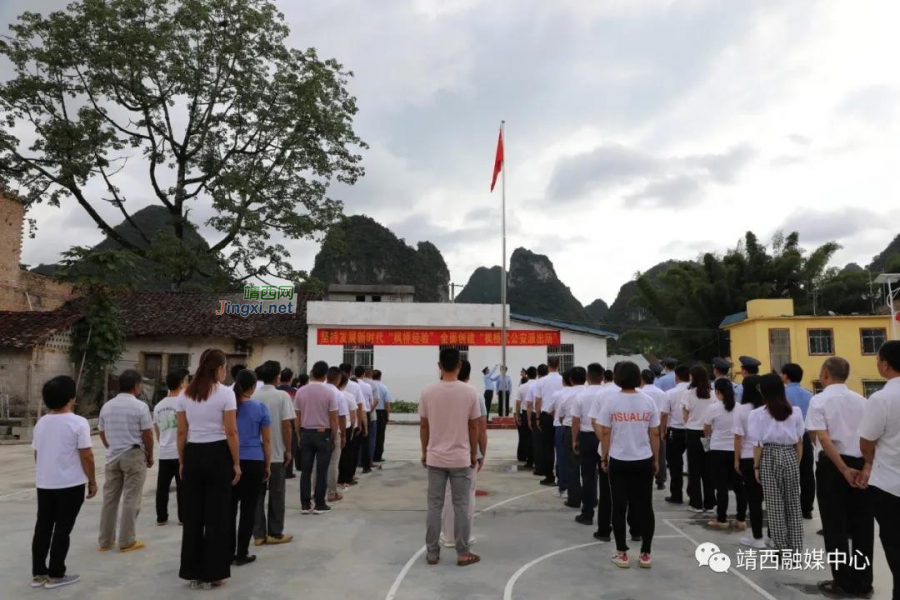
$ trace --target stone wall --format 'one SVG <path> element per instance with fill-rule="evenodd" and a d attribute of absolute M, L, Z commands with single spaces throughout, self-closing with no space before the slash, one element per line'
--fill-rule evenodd
<path fill-rule="evenodd" d="M 41 388 L 46 381 L 58 375 L 76 376 L 70 359 L 71 343 L 70 332 L 66 331 L 53 336 L 42 345 L 29 349 L 9 348 L 0 348 L 0 394 L 6 394 L 9 399 L 11 417 L 35 417 L 41 410 Z"/>
<path fill-rule="evenodd" d="M 0 310 L 16 311 L 35 310 L 49 311 L 59 307 L 72 297 L 72 289 L 70 285 L 57 282 L 50 278 L 20 268 L 25 212 L 25 206 L 19 201 L 0 192 Z"/>

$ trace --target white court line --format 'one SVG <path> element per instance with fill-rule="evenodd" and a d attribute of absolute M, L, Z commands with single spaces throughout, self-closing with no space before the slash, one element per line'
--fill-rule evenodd
<path fill-rule="evenodd" d="M 426 551 L 424 544 L 407 562 L 398 574 L 394 582 L 385 597 L 385 600 L 393 600 L 406 576 L 414 564 Z M 547 488 L 519 495 L 497 503 L 475 513 L 475 517 L 504 505 L 520 499 L 541 493 L 548 492 L 554 488 Z"/>
<path fill-rule="evenodd" d="M 743 574 L 736 568 L 732 568 L 727 571 L 736 576 L 762 596 L 768 600 L 777 600 L 777 599 Z M 670 527 L 676 531 L 693 544 L 699 546 L 700 544 L 681 529 L 672 523 L 671 520 L 664 519 L 664 522 Z"/>
<path fill-rule="evenodd" d="M 36 488 L 29 488 L 31 489 L 22 490 L 0 496 L 0 500 L 4 500 L 4 499 L 24 494 L 30 492 L 36 491 Z"/>

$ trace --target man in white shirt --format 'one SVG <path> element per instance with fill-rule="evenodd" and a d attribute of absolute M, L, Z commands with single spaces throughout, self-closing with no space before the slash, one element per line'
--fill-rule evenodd
<path fill-rule="evenodd" d="M 570 385 L 559 393 L 563 395 L 556 409 L 555 416 L 556 423 L 560 423 L 562 431 L 562 453 L 561 464 L 565 464 L 565 482 L 561 476 L 561 483 L 565 483 L 565 488 L 569 494 L 565 505 L 571 508 L 578 509 L 582 507 L 583 493 L 580 468 L 581 464 L 580 458 L 575 452 L 580 430 L 573 427 L 574 419 L 574 410 L 578 395 L 585 390 L 586 376 L 586 370 L 582 367 L 575 367 L 568 373 Z"/>
<path fill-rule="evenodd" d="M 270 429 L 270 476 L 268 481 L 262 486 L 257 504 L 253 534 L 254 545 L 289 543 L 293 539 L 292 535 L 284 533 L 286 478 L 286 468 L 292 461 L 292 443 L 293 431 L 292 424 L 296 415 L 290 394 L 276 387 L 280 380 L 281 366 L 278 361 L 265 361 L 258 370 L 263 384 L 254 394 L 251 399 L 265 404 L 269 411 L 271 424 Z M 265 503 L 268 492 L 268 505 Z"/>
<path fill-rule="evenodd" d="M 140 511 L 142 492 L 148 469 L 153 466 L 153 441 L 152 418 L 147 404 L 137 398 L 141 390 L 142 376 L 137 370 L 129 369 L 119 375 L 120 393 L 101 407 L 98 424 L 101 441 L 107 450 L 106 461 L 103 505 L 100 523 L 99 547 L 102 552 L 111 549 L 116 538 L 116 522 L 121 500 L 122 508 L 118 531 L 118 544 L 120 552 L 128 552 L 142 548 L 144 544 L 136 539 L 136 521 Z"/>
<path fill-rule="evenodd" d="M 517 391 L 518 395 L 515 404 L 515 419 L 518 431 L 518 438 L 517 459 L 524 463 L 524 469 L 534 469 L 535 465 L 533 452 L 532 431 L 529 420 L 531 412 L 528 407 L 530 395 L 529 390 L 536 380 L 537 371 L 533 366 L 526 370 L 527 381 L 519 386 Z"/>
<path fill-rule="evenodd" d="M 599 363 L 590 363 L 587 368 L 586 377 L 588 385 L 575 396 L 571 404 L 572 424 L 573 432 L 577 430 L 577 437 L 573 439 L 573 451 L 579 458 L 582 483 L 582 503 L 581 514 L 575 517 L 576 522 L 589 526 L 593 524 L 594 510 L 598 498 L 599 440 L 594 431 L 591 421 L 590 412 L 595 401 L 604 389 L 602 386 L 604 369 Z"/>
<path fill-rule="evenodd" d="M 551 357 L 546 365 L 539 366 L 539 380 L 534 392 L 534 410 L 536 414 L 537 435 L 536 442 L 536 455 L 539 459 L 538 467 L 540 472 L 544 475 L 544 479 L 540 481 L 540 485 L 555 486 L 554 468 L 555 442 L 555 429 L 552 416 L 545 404 L 552 410 L 551 399 L 553 394 L 563 389 L 563 379 L 559 372 L 559 357 Z"/>
<path fill-rule="evenodd" d="M 377 437 L 377 414 L 375 410 L 376 402 L 374 389 L 372 385 L 372 367 L 357 366 L 355 369 L 356 378 L 365 399 L 369 434 L 364 443 L 361 455 L 361 464 L 364 474 L 370 473 L 372 469 Z"/>
<path fill-rule="evenodd" d="M 683 504 L 683 489 L 684 453 L 686 449 L 686 438 L 682 406 L 682 397 L 689 387 L 690 377 L 690 369 L 685 365 L 679 365 L 674 369 L 675 386 L 667 391 L 665 400 L 661 409 L 661 431 L 666 430 L 666 458 L 670 479 L 670 496 L 666 497 L 665 501 L 672 504 Z"/>
<path fill-rule="evenodd" d="M 881 376 L 888 380 L 883 389 L 875 393 L 868 399 L 859 432 L 861 449 L 865 462 L 857 484 L 870 487 L 874 509 L 874 514 L 879 526 L 880 537 L 886 558 L 893 575 L 893 598 L 900 596 L 900 519 L 900 341 L 888 341 L 880 348 L 877 359 L 877 367 Z"/>
<path fill-rule="evenodd" d="M 806 416 L 806 428 L 813 444 L 817 441 L 821 448 L 816 473 L 819 507 L 822 520 L 826 553 L 840 552 L 848 557 L 860 552 L 858 565 L 837 562 L 830 565 L 834 580 L 820 582 L 818 588 L 827 596 L 841 595 L 857 596 L 871 593 L 873 579 L 874 517 L 870 493 L 858 487 L 857 482 L 864 463 L 859 443 L 859 427 L 865 411 L 866 399 L 850 390 L 845 383 L 850 374 L 850 364 L 843 358 L 833 357 L 826 360 L 821 369 L 819 379 L 823 386 L 823 391 L 811 399 Z M 848 536 L 852 542 L 852 555 L 848 541 Z"/>
<path fill-rule="evenodd" d="M 153 418 L 154 428 L 159 445 L 159 455 L 156 500 L 157 525 L 165 525 L 169 519 L 168 504 L 171 483 L 174 478 L 176 485 L 176 505 L 179 524 L 183 523 L 183 508 L 182 483 L 179 471 L 179 462 L 177 446 L 177 398 L 187 386 L 189 373 L 188 369 L 178 369 L 169 373 L 166 378 L 167 396 L 154 407 Z"/>
<path fill-rule="evenodd" d="M 642 371 L 642 384 L 639 390 L 652 399 L 662 415 L 662 410 L 666 397 L 666 393 L 654 384 L 655 377 L 652 371 L 648 369 Z M 667 479 L 667 471 L 665 437 L 663 433 L 660 437 L 659 458 L 659 468 L 655 478 L 657 489 L 664 490 Z"/>
<path fill-rule="evenodd" d="M 367 443 L 368 433 L 368 419 L 366 415 L 365 402 L 362 390 L 358 383 L 354 378 L 353 368 L 350 364 L 342 363 L 339 368 L 348 378 L 348 383 L 345 391 L 354 397 L 357 407 L 357 428 L 348 446 L 344 448 L 343 455 L 349 460 L 354 457 L 352 467 L 348 466 L 350 481 L 349 485 L 356 485 L 356 470 L 359 466 L 362 454 L 362 447 Z"/>

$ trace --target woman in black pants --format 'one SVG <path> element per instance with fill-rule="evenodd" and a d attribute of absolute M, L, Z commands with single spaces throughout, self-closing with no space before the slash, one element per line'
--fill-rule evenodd
<path fill-rule="evenodd" d="M 750 413 L 765 404 L 759 388 L 760 377 L 756 375 L 751 375 L 743 379 L 742 404 L 735 408 L 734 425 L 733 430 L 735 455 L 734 470 L 740 475 L 744 493 L 748 506 L 752 536 L 747 536 L 740 538 L 740 544 L 757 549 L 763 549 L 767 547 L 763 535 L 763 492 L 762 487 L 756 479 L 754 471 L 754 444 L 746 439 L 746 435 Z"/>
<path fill-rule="evenodd" d="M 746 531 L 746 515 L 747 503 L 739 473 L 734 470 L 735 458 L 734 430 L 735 408 L 735 397 L 733 384 L 726 378 L 720 378 L 715 381 L 714 390 L 717 400 L 707 409 L 704 425 L 705 436 L 710 439 L 709 459 L 712 476 L 716 491 L 717 519 L 708 522 L 709 528 L 717 530 L 726 530 L 730 527 L 727 518 L 727 512 L 729 500 L 729 490 L 734 490 L 737 508 L 736 518 L 733 524 L 736 531 Z"/>
<path fill-rule="evenodd" d="M 626 532 L 626 514 L 633 516 L 634 522 L 638 523 L 642 540 L 639 562 L 641 568 L 651 568 L 651 546 L 655 528 L 655 519 L 652 504 L 654 477 L 658 470 L 660 413 L 654 401 L 637 390 L 641 382 L 641 370 L 634 362 L 623 362 L 616 366 L 615 383 L 622 391 L 608 393 L 604 398 L 597 422 L 600 428 L 602 454 L 601 467 L 609 476 L 612 499 L 612 519 L 617 551 L 611 560 L 619 568 L 630 568 Z"/>
<path fill-rule="evenodd" d="M 234 391 L 222 384 L 226 376 L 226 356 L 221 350 L 209 349 L 201 355 L 199 366 L 194 378 L 177 402 L 178 432 L 178 447 L 181 475 L 184 487 L 184 522 L 179 577 L 190 581 L 192 589 L 219 587 L 230 577 L 230 567 L 233 557 L 233 547 L 229 546 L 232 527 L 230 523 L 232 486 L 237 484 L 241 477 L 238 436 L 236 424 L 236 401 Z"/>
<path fill-rule="evenodd" d="M 232 546 L 234 550 L 234 566 L 241 566 L 254 562 L 257 556 L 249 554 L 249 544 L 255 521 L 256 509 L 262 487 L 270 475 L 271 445 L 270 431 L 271 421 L 267 404 L 250 399 L 256 389 L 257 376 L 251 371 L 245 369 L 238 373 L 233 388 L 237 402 L 237 424 L 240 446 L 239 454 L 242 476 L 232 493 Z M 235 522 L 238 516 L 240 512 L 239 522 L 235 532 Z"/>
<path fill-rule="evenodd" d="M 707 513 L 716 506 L 715 488 L 711 473 L 711 464 L 704 446 L 704 422 L 707 409 L 713 404 L 708 373 L 703 366 L 695 366 L 690 371 L 691 383 L 682 400 L 688 462 L 688 484 L 687 491 L 690 505 L 689 510 L 695 513 Z"/>

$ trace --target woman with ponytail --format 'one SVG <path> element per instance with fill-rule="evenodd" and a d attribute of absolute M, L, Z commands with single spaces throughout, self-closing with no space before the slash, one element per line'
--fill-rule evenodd
<path fill-rule="evenodd" d="M 234 524 L 230 525 L 232 486 L 240 482 L 241 474 L 236 416 L 237 405 L 234 391 L 221 383 L 226 379 L 226 356 L 221 350 L 209 349 L 202 354 L 194 378 L 177 401 L 178 433 L 178 449 L 185 504 L 181 559 L 179 577 L 191 582 L 191 587 L 209 589 L 222 585 L 230 575 L 230 567 L 233 557 L 233 545 L 229 548 Z"/>
<path fill-rule="evenodd" d="M 240 446 L 239 454 L 240 458 L 241 478 L 232 491 L 232 510 L 230 524 L 233 538 L 231 546 L 234 550 L 234 566 L 241 566 L 254 562 L 257 556 L 249 554 L 249 545 L 254 525 L 257 505 L 264 482 L 268 481 L 270 474 L 271 449 L 270 432 L 271 419 L 268 406 L 262 402 L 250 399 L 257 389 L 257 377 L 252 370 L 244 369 L 237 374 L 233 388 L 237 403 L 237 424 Z M 235 523 L 238 519 L 238 513 L 241 517 L 235 531 Z"/>
<path fill-rule="evenodd" d="M 736 531 L 745 531 L 747 504 L 743 489 L 743 484 L 739 475 L 734 469 L 735 459 L 734 436 L 733 432 L 735 415 L 735 395 L 733 383 L 726 378 L 718 378 L 714 384 L 716 401 L 707 409 L 704 424 L 705 436 L 710 439 L 709 461 L 716 493 L 716 501 L 717 519 L 708 522 L 709 528 L 717 530 L 727 530 L 729 526 L 727 515 L 729 499 L 729 489 L 734 491 L 737 505 L 736 518 L 732 525 Z"/>

